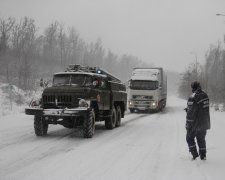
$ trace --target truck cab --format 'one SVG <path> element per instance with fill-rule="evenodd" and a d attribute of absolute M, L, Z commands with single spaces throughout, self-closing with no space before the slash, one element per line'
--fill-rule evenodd
<path fill-rule="evenodd" d="M 166 76 L 165 73 L 162 68 L 134 68 L 131 78 L 129 81 L 128 96 L 128 107 L 131 113 L 135 112 L 136 111 L 159 111 L 166 107 L 167 86 Z"/>

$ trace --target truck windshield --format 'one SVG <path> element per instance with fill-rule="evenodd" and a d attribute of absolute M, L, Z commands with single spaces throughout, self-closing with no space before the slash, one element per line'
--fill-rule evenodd
<path fill-rule="evenodd" d="M 158 87 L 158 81 L 154 81 L 142 80 L 131 80 L 130 85 L 130 89 L 139 90 L 156 90 Z"/>
<path fill-rule="evenodd" d="M 79 74 L 74 74 L 76 75 L 70 74 L 56 74 L 58 75 L 54 75 L 53 80 L 53 86 L 68 85 L 86 86 L 91 86 L 92 82 L 92 80 L 91 76 Z"/>

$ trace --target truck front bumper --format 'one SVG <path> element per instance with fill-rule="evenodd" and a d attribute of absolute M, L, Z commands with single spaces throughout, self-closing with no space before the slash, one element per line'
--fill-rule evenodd
<path fill-rule="evenodd" d="M 68 108 L 62 109 L 51 109 L 35 108 L 25 108 L 25 114 L 30 115 L 36 115 L 46 117 L 74 117 L 85 116 L 89 108 L 83 107 L 77 107 L 79 108 L 75 108 L 69 109 Z"/>
<path fill-rule="evenodd" d="M 150 101 L 146 101 L 134 100 L 130 100 L 128 104 L 128 108 L 130 109 L 143 110 L 156 110 L 158 108 L 158 104 L 157 101 L 152 101 L 154 100 Z"/>

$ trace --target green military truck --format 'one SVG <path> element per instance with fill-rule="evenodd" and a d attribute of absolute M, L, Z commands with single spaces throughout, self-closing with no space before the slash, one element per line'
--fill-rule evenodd
<path fill-rule="evenodd" d="M 67 128 L 82 128 L 84 138 L 90 138 L 94 135 L 95 127 L 95 122 L 100 121 L 105 121 L 105 125 L 106 129 L 113 129 L 120 126 L 122 117 L 124 117 L 127 105 L 127 98 L 126 87 L 121 81 L 105 71 L 96 67 L 86 67 L 78 65 L 70 65 L 65 72 L 54 73 L 52 86 L 44 89 L 40 100 L 32 101 L 29 107 L 24 110 L 27 115 L 34 115 L 34 129 L 36 136 L 42 136 L 47 134 L 49 124 L 60 124 Z"/>

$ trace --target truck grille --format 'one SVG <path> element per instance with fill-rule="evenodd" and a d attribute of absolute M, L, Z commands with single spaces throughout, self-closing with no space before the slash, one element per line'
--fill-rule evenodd
<path fill-rule="evenodd" d="M 138 95 L 133 95 L 133 99 L 136 100 L 150 100 L 154 97 L 151 96 L 139 95 Z"/>
<path fill-rule="evenodd" d="M 50 102 L 56 102 L 56 100 L 57 98 L 57 102 L 72 102 L 72 96 L 68 95 L 57 95 L 59 96 L 53 95 L 43 95 L 43 102 L 47 103 Z"/>
<path fill-rule="evenodd" d="M 43 106 L 46 108 L 50 108 L 65 107 L 71 107 L 72 105 L 72 96 L 70 95 L 43 95 Z"/>

